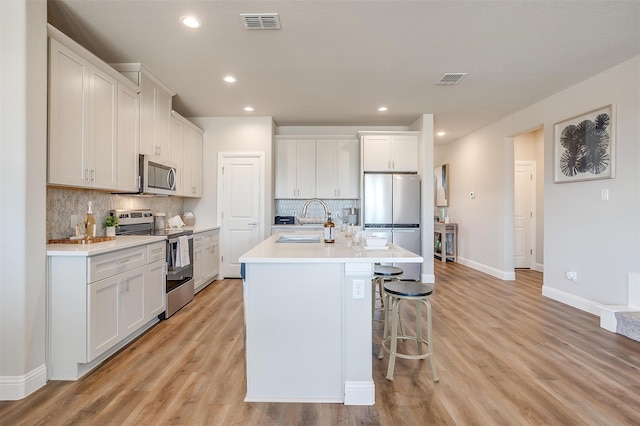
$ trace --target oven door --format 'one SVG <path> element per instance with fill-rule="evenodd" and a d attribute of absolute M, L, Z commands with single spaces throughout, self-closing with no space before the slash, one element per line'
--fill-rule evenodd
<path fill-rule="evenodd" d="M 188 245 L 189 263 L 185 266 L 177 266 L 177 261 L 179 246 L 179 237 L 172 237 L 167 240 L 167 285 L 167 293 L 189 281 L 193 278 L 193 238 L 190 234 L 188 237 Z"/>

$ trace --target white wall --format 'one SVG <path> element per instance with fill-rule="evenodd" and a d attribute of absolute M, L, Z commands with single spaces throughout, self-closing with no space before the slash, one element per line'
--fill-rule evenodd
<path fill-rule="evenodd" d="M 450 163 L 452 204 L 456 210 L 453 215 L 460 224 L 460 255 L 463 261 L 479 269 L 493 271 L 497 275 L 508 275 L 511 270 L 508 242 L 513 239 L 512 224 L 508 221 L 513 212 L 513 205 L 509 198 L 513 190 L 513 143 L 513 136 L 540 127 L 544 127 L 544 281 L 543 294 L 593 313 L 598 313 L 597 304 L 627 304 L 627 273 L 640 271 L 640 164 L 640 57 L 636 57 L 476 132 L 445 147 L 438 147 L 437 160 Z M 553 184 L 553 131 L 555 123 L 611 103 L 615 104 L 617 133 L 616 155 L 617 165 L 615 179 Z M 577 271 L 578 283 L 569 282 L 565 277 L 566 271 Z M 601 189 L 609 189 L 609 201 L 601 201 Z M 476 200 L 469 199 L 469 190 L 476 190 Z"/>
<path fill-rule="evenodd" d="M 46 225 L 46 131 L 47 73 L 46 2 L 42 0 L 27 1 L 0 1 L 0 62 L 2 66 L 0 81 L 1 93 L 0 106 L 0 301 L 0 399 L 20 399 L 46 383 L 45 352 L 45 295 L 46 249 L 45 245 Z"/>
<path fill-rule="evenodd" d="M 221 225 L 217 222 L 217 182 L 218 152 L 264 152 L 266 168 L 265 197 L 266 202 L 264 222 L 265 236 L 270 235 L 270 226 L 273 214 L 273 170 L 272 166 L 274 125 L 271 117 L 191 117 L 190 120 L 204 131 L 203 148 L 203 197 L 198 200 L 184 199 L 184 211 L 193 210 L 198 225 L 209 226 Z"/>

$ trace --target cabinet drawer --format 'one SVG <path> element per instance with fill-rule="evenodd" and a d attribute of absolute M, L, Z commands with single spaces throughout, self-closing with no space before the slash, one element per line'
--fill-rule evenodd
<path fill-rule="evenodd" d="M 207 232 L 199 233 L 194 235 L 193 240 L 194 244 L 194 248 L 204 247 L 212 245 L 214 242 L 218 242 L 219 238 L 219 233 L 216 231 L 209 231 Z"/>
<path fill-rule="evenodd" d="M 147 256 L 148 258 L 148 263 L 152 263 L 156 261 L 162 260 L 166 260 L 166 243 L 164 242 L 157 243 L 151 244 L 147 246 L 148 252 Z"/>
<path fill-rule="evenodd" d="M 88 258 L 88 274 L 87 281 L 90 283 L 142 266 L 146 265 L 147 261 L 147 246 L 140 246 L 108 253 Z"/>

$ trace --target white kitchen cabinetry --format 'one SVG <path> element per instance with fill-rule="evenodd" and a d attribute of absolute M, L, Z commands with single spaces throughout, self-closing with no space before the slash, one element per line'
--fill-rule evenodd
<path fill-rule="evenodd" d="M 276 142 L 276 181 L 275 198 L 286 199 L 303 199 L 314 198 L 316 189 L 315 168 L 315 159 L 316 147 L 315 140 L 278 139 Z"/>
<path fill-rule="evenodd" d="M 202 197 L 202 172 L 203 166 L 202 159 L 203 137 L 203 131 L 192 123 L 174 111 L 172 111 L 171 124 L 171 139 L 172 161 L 178 165 L 178 194 L 187 197 Z"/>
<path fill-rule="evenodd" d="M 325 199 L 330 198 L 341 199 L 355 199 L 359 198 L 359 145 L 357 139 L 337 140 L 330 139 L 326 140 L 316 140 L 316 190 L 315 197 Z"/>
<path fill-rule="evenodd" d="M 368 172 L 418 172 L 418 132 L 410 132 L 405 132 L 392 133 L 382 132 L 358 132 L 362 139 L 363 165 L 363 171 Z"/>
<path fill-rule="evenodd" d="M 117 189 L 117 169 L 116 114 L 117 80 L 56 40 L 50 38 L 49 83 L 50 90 L 49 103 L 49 166 L 48 183 L 54 185 L 89 187 L 100 189 Z"/>
<path fill-rule="evenodd" d="M 48 257 L 49 362 L 48 369 L 50 379 L 77 380 L 158 321 L 157 315 L 165 311 L 165 242 L 161 241 L 84 257 L 73 252 Z"/>
<path fill-rule="evenodd" d="M 212 282 L 215 277 L 219 274 L 219 230 L 213 230 L 194 234 L 193 238 L 194 242 L 194 259 L 193 263 L 194 269 L 194 293 L 199 292 Z"/>
<path fill-rule="evenodd" d="M 117 189 L 120 191 L 137 192 L 138 188 L 138 170 L 139 138 L 139 94 L 120 83 L 118 86 L 118 96 L 117 121 L 118 125 L 117 134 L 117 163 L 118 167 L 117 176 Z"/>
<path fill-rule="evenodd" d="M 155 76 L 143 65 L 139 63 L 119 63 L 111 65 L 140 87 L 140 154 L 156 156 L 163 160 L 171 162 L 171 124 L 172 98 L 176 93 Z"/>

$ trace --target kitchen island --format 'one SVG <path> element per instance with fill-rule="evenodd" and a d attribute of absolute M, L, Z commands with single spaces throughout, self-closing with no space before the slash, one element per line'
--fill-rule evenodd
<path fill-rule="evenodd" d="M 283 239 L 305 241 L 304 236 L 321 236 L 321 232 L 297 231 L 293 233 L 278 232 L 239 258 L 242 264 L 247 392 L 245 402 L 311 402 L 342 403 L 350 405 L 372 405 L 375 401 L 375 388 L 372 375 L 372 316 L 371 307 L 373 267 L 375 263 L 422 263 L 422 257 L 391 244 L 382 250 L 368 250 L 340 236 L 333 245 L 320 242 L 277 242 Z"/>

